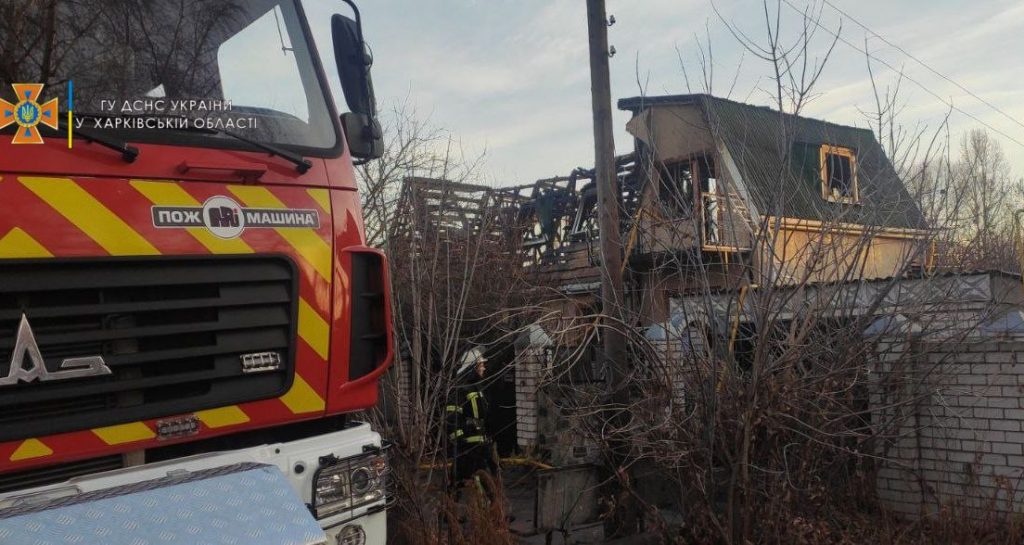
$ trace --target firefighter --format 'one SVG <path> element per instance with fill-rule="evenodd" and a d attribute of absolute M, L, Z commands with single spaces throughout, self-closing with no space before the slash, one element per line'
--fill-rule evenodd
<path fill-rule="evenodd" d="M 457 486 L 477 477 L 477 472 L 482 470 L 493 475 L 497 474 L 497 465 L 493 442 L 486 432 L 487 402 L 482 391 L 485 377 L 487 360 L 481 348 L 472 348 L 464 354 L 459 368 L 456 374 L 456 384 L 453 397 L 445 409 L 449 442 L 453 463 L 453 485 Z"/>

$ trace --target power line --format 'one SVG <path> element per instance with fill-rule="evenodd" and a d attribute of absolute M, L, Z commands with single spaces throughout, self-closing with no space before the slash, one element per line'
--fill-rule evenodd
<path fill-rule="evenodd" d="M 1010 115 L 1003 110 L 971 91 L 961 84 L 949 77 L 939 72 L 909 52 L 880 35 L 840 8 L 828 0 L 821 0 L 841 15 L 863 29 L 874 37 L 905 55 L 935 75 L 950 83 L 969 95 L 1002 115 L 1011 121 L 1024 128 L 1024 123 Z"/>
<path fill-rule="evenodd" d="M 829 28 L 823 25 L 817 20 L 808 16 L 789 0 L 781 0 L 788 6 L 819 28 L 858 52 L 896 72 L 900 73 L 902 78 L 906 79 L 950 108 L 968 117 L 1024 149 L 1024 143 L 1003 131 L 994 127 L 972 114 L 956 106 L 913 78 L 907 75 L 884 60 L 874 56 L 867 51 L 858 47 Z"/>

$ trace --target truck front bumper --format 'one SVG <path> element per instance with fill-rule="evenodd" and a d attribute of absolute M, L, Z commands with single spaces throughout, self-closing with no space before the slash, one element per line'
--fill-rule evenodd
<path fill-rule="evenodd" d="M 386 538 L 385 501 L 363 505 L 316 521 L 312 513 L 314 476 L 323 458 L 346 459 L 362 456 L 369 450 L 380 449 L 380 437 L 364 424 L 346 430 L 291 442 L 202 455 L 82 477 L 60 484 L 0 496 L 0 543 L 17 545 L 112 544 L 192 545 L 198 543 L 216 545 L 270 545 L 355 544 L 383 545 Z"/>

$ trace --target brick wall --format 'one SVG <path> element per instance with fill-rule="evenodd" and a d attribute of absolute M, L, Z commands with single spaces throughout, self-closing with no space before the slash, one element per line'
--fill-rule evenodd
<path fill-rule="evenodd" d="M 919 516 L 934 512 L 940 505 L 951 504 L 977 510 L 1020 511 L 1024 500 L 1024 335 L 997 338 L 929 339 L 879 343 L 878 371 L 871 393 L 875 425 L 888 432 L 880 450 L 885 460 L 880 466 L 876 488 L 881 498 L 890 508 L 908 515 Z"/>
<path fill-rule="evenodd" d="M 1024 511 L 1024 330 L 1009 334 L 1010 328 L 996 333 L 985 328 L 997 317 L 1024 304 L 1024 297 L 1006 304 L 982 286 L 951 297 L 951 281 L 928 283 L 926 293 L 914 293 L 914 320 L 898 315 L 879 319 L 877 331 L 869 334 L 876 343 L 869 390 L 872 422 L 881 435 L 871 452 L 878 456 L 877 491 L 884 504 L 898 512 L 917 517 L 935 511 L 941 505 L 956 504 L 981 510 Z M 544 350 L 553 342 L 536 327 L 517 342 L 515 366 L 519 448 L 525 452 L 542 452 L 562 462 L 571 462 L 584 442 L 570 432 L 572 415 L 563 413 L 554 394 L 547 396 L 542 386 L 553 378 Z M 693 324 L 695 335 L 680 335 L 677 325 L 664 324 L 648 329 L 648 341 L 670 367 L 667 371 L 672 378 L 671 405 L 682 406 L 687 402 L 681 378 L 693 364 L 685 355 L 694 353 L 699 361 L 705 355 L 699 326 Z M 892 298 L 911 297 L 896 289 Z M 1019 279 L 1013 279 L 1013 289 L 1019 291 Z"/>
<path fill-rule="evenodd" d="M 707 358 L 707 348 L 703 340 L 705 336 L 698 325 L 694 325 L 689 328 L 677 328 L 670 325 L 657 324 L 648 328 L 646 334 L 647 340 L 661 362 L 667 366 L 666 372 L 670 380 L 671 392 L 669 410 L 684 407 L 686 402 L 686 389 L 687 381 L 684 377 L 691 373 L 695 358 Z"/>
<path fill-rule="evenodd" d="M 515 367 L 516 382 L 517 446 L 521 452 L 537 456 L 558 467 L 592 462 L 598 454 L 595 446 L 578 432 L 580 424 L 573 413 L 572 406 L 575 399 L 565 399 L 566 391 L 563 386 L 553 381 L 553 370 L 548 368 L 547 345 L 530 345 L 517 348 Z M 585 389 L 581 389 L 576 393 L 583 393 Z"/>
<path fill-rule="evenodd" d="M 538 419 L 538 389 L 545 360 L 544 346 L 528 345 L 516 351 L 515 369 L 517 432 L 517 444 L 520 452 L 532 452 L 536 450 L 538 437 L 537 431 Z"/>

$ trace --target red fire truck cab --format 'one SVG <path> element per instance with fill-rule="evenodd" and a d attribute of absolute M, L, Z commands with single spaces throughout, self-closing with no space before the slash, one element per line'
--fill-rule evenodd
<path fill-rule="evenodd" d="M 43 2 L 12 0 L 6 4 L 0 67 L 0 543 L 28 542 L 28 528 L 96 539 L 97 525 L 72 510 L 86 506 L 115 520 L 124 513 L 103 502 L 141 500 L 144 513 L 166 512 L 180 498 L 227 495 L 217 501 L 189 502 L 191 527 L 207 533 L 247 531 L 254 537 L 313 529 L 309 542 L 383 543 L 387 463 L 378 433 L 344 416 L 377 403 L 377 382 L 392 358 L 386 259 L 382 253 L 366 246 L 353 162 L 379 158 L 381 142 L 358 10 L 347 0 L 205 0 Z M 158 531 L 136 512 L 118 539 Z M 224 509 L 254 508 L 271 498 L 262 515 L 237 514 L 243 525 L 224 524 Z M 302 508 L 293 528 L 271 513 L 294 503 Z M 170 543 L 198 542 L 186 525 L 164 537 Z M 335 58 L 328 76 L 320 57 Z"/>

